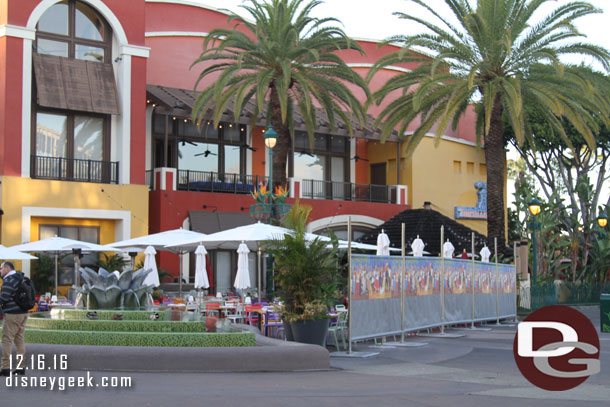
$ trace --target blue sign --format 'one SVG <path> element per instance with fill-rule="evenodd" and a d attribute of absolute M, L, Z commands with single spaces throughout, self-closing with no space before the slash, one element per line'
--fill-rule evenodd
<path fill-rule="evenodd" d="M 474 186 L 477 190 L 478 199 L 475 207 L 454 207 L 454 217 L 457 219 L 466 219 L 483 220 L 487 220 L 487 187 L 486 183 L 478 181 L 479 182 L 475 182 Z"/>

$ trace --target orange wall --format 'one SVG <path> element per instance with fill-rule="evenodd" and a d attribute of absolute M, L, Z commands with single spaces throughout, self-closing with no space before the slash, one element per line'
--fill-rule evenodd
<path fill-rule="evenodd" d="M 0 175 L 19 175 L 21 171 L 21 136 L 22 130 L 21 121 L 22 91 L 23 49 L 22 39 L 4 36 L 0 38 L 0 56 L 7 56 L 0 59 Z"/>

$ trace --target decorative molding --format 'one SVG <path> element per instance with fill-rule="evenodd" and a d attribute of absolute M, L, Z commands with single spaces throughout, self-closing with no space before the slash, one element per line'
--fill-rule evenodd
<path fill-rule="evenodd" d="M 146 32 L 145 35 L 146 38 L 157 37 L 197 37 L 204 38 L 210 34 L 206 32 L 197 32 L 175 31 L 159 31 L 155 32 Z"/>
<path fill-rule="evenodd" d="M 411 70 L 409 69 L 391 65 L 389 66 L 384 66 L 382 69 L 390 70 L 395 71 L 406 73 L 411 72 Z M 352 68 L 370 68 L 374 66 L 374 64 L 370 63 L 347 63 L 348 66 Z"/>
<path fill-rule="evenodd" d="M 18 26 L 7 24 L 2 24 L 0 27 L 0 37 L 9 37 L 20 38 L 30 40 L 35 40 L 35 30 L 26 27 Z"/>
<path fill-rule="evenodd" d="M 149 47 L 128 44 L 120 46 L 120 55 L 128 55 L 145 58 L 149 58 L 151 48 Z"/>

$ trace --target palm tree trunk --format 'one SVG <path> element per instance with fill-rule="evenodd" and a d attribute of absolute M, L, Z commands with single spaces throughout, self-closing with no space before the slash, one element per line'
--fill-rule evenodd
<path fill-rule="evenodd" d="M 499 96 L 496 96 L 491 114 L 491 118 L 489 131 L 485 138 L 485 153 L 487 176 L 487 189 L 488 193 L 487 202 L 487 214 L 488 246 L 493 247 L 494 238 L 498 237 L 498 250 L 501 251 L 505 248 L 505 226 L 504 203 L 505 163 L 505 155 L 503 134 L 502 111 L 502 105 Z"/>
<path fill-rule="evenodd" d="M 271 123 L 274 129 L 279 135 L 276 145 L 273 150 L 273 185 L 275 186 L 279 185 L 283 186 L 286 185 L 286 173 L 288 153 L 291 149 L 291 136 L 290 138 L 288 123 L 282 123 L 281 116 L 281 110 L 278 92 L 276 88 L 272 86 L 271 91 Z"/>

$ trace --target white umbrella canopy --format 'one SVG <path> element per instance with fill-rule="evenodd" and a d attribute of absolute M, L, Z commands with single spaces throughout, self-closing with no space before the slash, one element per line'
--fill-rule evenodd
<path fill-rule="evenodd" d="M 201 288 L 205 289 L 209 288 L 209 284 L 206 267 L 206 257 L 207 251 L 203 245 L 199 245 L 195 251 L 196 258 L 195 269 L 195 281 L 194 288 L 197 289 Z"/>
<path fill-rule="evenodd" d="M 113 243 L 112 245 L 119 248 L 124 247 L 146 247 L 151 246 L 157 250 L 171 251 L 180 255 L 179 258 L 179 295 L 182 295 L 182 255 L 195 249 L 195 246 L 191 247 L 186 247 L 179 244 L 180 242 L 193 240 L 198 241 L 207 236 L 202 233 L 191 231 L 180 228 L 130 239 Z M 175 245 L 171 247 L 167 246 Z"/>
<path fill-rule="evenodd" d="M 207 235 L 203 238 L 198 238 L 186 239 L 168 244 L 167 248 L 171 250 L 177 247 L 189 248 L 194 249 L 202 242 L 208 250 L 221 249 L 237 249 L 241 242 L 244 242 L 250 250 L 256 250 L 261 242 L 278 238 L 282 238 L 284 234 L 293 232 L 289 229 L 258 222 L 253 224 L 238 227 L 222 231 Z"/>
<path fill-rule="evenodd" d="M 389 251 L 390 242 L 389 238 L 387 234 L 386 235 L 384 231 L 382 228 L 382 232 L 378 235 L 377 242 L 377 248 L 376 255 L 379 256 L 387 256 L 390 254 Z"/>
<path fill-rule="evenodd" d="M 443 257 L 447 258 L 451 258 L 453 257 L 453 253 L 455 249 L 451 242 L 448 239 L 443 245 Z"/>
<path fill-rule="evenodd" d="M 40 240 L 10 247 L 13 249 L 25 252 L 43 252 L 56 253 L 69 252 L 76 248 L 86 252 L 97 251 L 95 252 L 116 251 L 120 251 L 114 245 L 102 245 L 54 236 L 50 238 Z"/>
<path fill-rule="evenodd" d="M 162 232 L 134 238 L 112 243 L 112 246 L 117 248 L 130 247 L 139 247 L 144 248 L 151 246 L 157 250 L 163 250 L 172 251 L 178 253 L 194 250 L 198 244 L 193 244 L 191 249 L 181 245 L 181 242 L 190 241 L 198 242 L 208 235 L 180 228 Z"/>
<path fill-rule="evenodd" d="M 424 251 L 425 244 L 422 239 L 421 240 L 418 234 L 417 238 L 413 241 L 411 245 L 413 257 L 422 257 L 424 253 L 425 254 L 429 254 L 430 253 Z"/>
<path fill-rule="evenodd" d="M 151 286 L 156 287 L 160 286 L 160 284 L 156 262 L 155 256 L 157 252 L 152 246 L 148 246 L 145 250 L 145 258 L 143 268 L 145 270 L 151 269 L 152 271 L 146 277 L 142 285 L 153 285 Z"/>
<path fill-rule="evenodd" d="M 37 257 L 29 255 L 30 254 L 23 253 L 17 250 L 0 245 L 0 259 L 7 260 L 30 260 L 37 259 Z"/>
<path fill-rule="evenodd" d="M 248 254 L 250 251 L 247 246 L 243 241 L 239 246 L 237 250 L 238 254 L 238 266 L 234 286 L 236 289 L 243 290 L 249 288 L 251 283 L 250 282 L 249 271 L 248 258 Z"/>
<path fill-rule="evenodd" d="M 58 255 L 61 253 L 66 253 L 71 252 L 75 249 L 79 249 L 84 252 L 94 252 L 119 251 L 117 248 L 106 245 L 102 245 L 54 236 L 53 237 L 19 245 L 13 246 L 10 249 L 26 252 L 44 252 L 54 254 L 55 258 L 55 295 L 57 295 L 58 289 Z M 75 255 L 75 280 L 74 278 L 75 285 L 78 285 L 78 264 Z"/>

